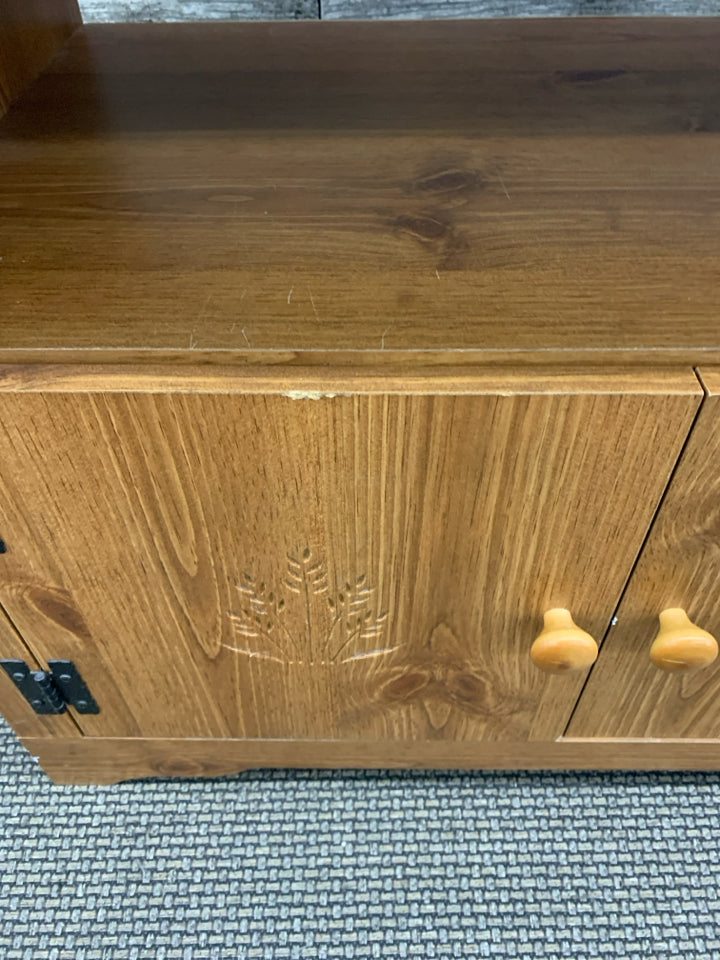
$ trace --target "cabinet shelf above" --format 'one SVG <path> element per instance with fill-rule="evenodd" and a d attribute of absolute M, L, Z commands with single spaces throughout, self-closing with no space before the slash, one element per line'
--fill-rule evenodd
<path fill-rule="evenodd" d="M 523 361 L 720 362 L 718 303 L 720 215 L 720 19 L 582 19 L 566 20 L 243 24 L 95 25 L 79 30 L 0 124 L 0 360 L 127 357 L 324 362 L 348 357 Z"/>

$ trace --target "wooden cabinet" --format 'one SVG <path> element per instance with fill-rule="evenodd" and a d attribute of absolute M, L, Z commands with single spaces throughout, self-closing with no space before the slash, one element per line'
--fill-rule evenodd
<path fill-rule="evenodd" d="M 647 659 L 658 614 L 682 606 L 709 633 L 720 634 L 715 543 L 720 445 L 716 255 L 720 224 L 713 74 L 720 38 L 716 21 L 658 21 L 645 33 L 621 21 L 527 22 L 93 27 L 77 34 L 0 125 L 0 660 L 24 661 L 32 671 L 70 660 L 100 709 L 39 716 L 6 672 L 0 672 L 1 709 L 53 778 L 110 782 L 128 776 L 228 773 L 252 765 L 543 767 L 720 767 L 715 667 L 685 676 L 659 674 Z M 530 657 L 546 611 L 564 608 L 601 648 L 594 667 L 550 675 Z"/>

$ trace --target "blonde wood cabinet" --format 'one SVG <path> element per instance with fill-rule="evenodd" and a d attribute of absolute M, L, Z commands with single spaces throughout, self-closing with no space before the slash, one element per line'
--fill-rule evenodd
<path fill-rule="evenodd" d="M 131 776 L 228 773 L 255 765 L 515 767 L 720 767 L 715 665 L 686 675 L 659 673 L 648 659 L 660 612 L 681 607 L 710 635 L 720 632 L 715 588 L 720 334 L 716 317 L 720 187 L 715 71 L 720 45 L 718 20 L 582 20 L 95 26 L 77 31 L 0 122 L 0 661 L 0 709 L 56 780 L 110 782 Z M 542 671 L 534 642 L 551 610 L 567 610 L 585 635 L 583 660 L 551 648 Z M 2 107 L 31 70 L 18 54 Z M 84 693 L 69 694 L 72 668 L 82 677 Z M 37 713 L 47 695 L 62 713 Z"/>

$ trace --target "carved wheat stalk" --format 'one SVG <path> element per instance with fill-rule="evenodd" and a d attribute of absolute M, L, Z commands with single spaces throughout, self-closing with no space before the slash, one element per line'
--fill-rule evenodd
<path fill-rule="evenodd" d="M 268 651 L 254 651 L 246 646 L 224 645 L 244 655 L 281 662 L 318 663 L 337 663 L 342 653 L 359 639 L 377 642 L 382 635 L 388 612 L 374 616 L 370 606 L 375 591 L 367 585 L 366 574 L 359 576 L 353 584 L 347 583 L 321 602 L 320 597 L 328 592 L 327 571 L 322 563 L 313 559 L 310 549 L 306 547 L 298 557 L 288 553 L 286 573 L 282 580 L 282 586 L 296 596 L 303 607 L 304 627 L 300 637 L 295 637 L 285 622 L 286 603 L 282 597 L 269 590 L 266 596 L 266 585 L 247 573 L 237 587 L 247 605 L 240 614 L 230 613 L 236 632 L 247 640 L 263 638 L 281 655 L 279 657 Z M 351 660 L 381 656 L 398 649 L 378 647 L 367 651 L 359 651 L 339 661 L 345 664 Z M 317 643 L 321 612 L 329 610 L 331 614 L 330 624 L 323 631 L 321 643 Z M 271 631 L 276 627 L 282 631 L 289 644 L 288 649 Z M 344 624 L 347 635 L 333 648 L 337 631 Z"/>

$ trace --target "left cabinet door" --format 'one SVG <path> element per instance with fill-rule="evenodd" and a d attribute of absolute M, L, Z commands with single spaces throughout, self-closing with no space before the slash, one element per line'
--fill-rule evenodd
<path fill-rule="evenodd" d="M 0 601 L 37 660 L 74 660 L 100 707 L 100 714 L 75 717 L 86 735 L 125 737 L 205 737 L 396 740 L 550 740 L 562 734 L 586 674 L 551 676 L 535 669 L 528 652 L 548 607 L 566 607 L 595 638 L 603 636 L 703 396 L 692 372 L 575 374 L 532 372 L 381 375 L 213 371 L 5 370 L 0 395 L 0 533 L 9 548 L 0 559 Z"/>

